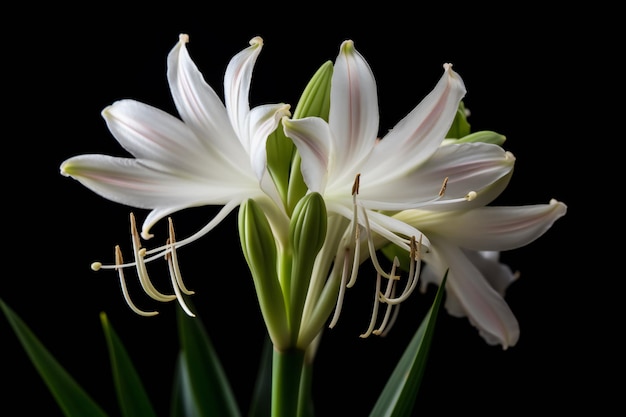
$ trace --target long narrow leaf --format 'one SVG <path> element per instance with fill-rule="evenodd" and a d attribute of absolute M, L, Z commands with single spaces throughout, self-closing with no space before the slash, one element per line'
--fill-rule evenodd
<path fill-rule="evenodd" d="M 179 396 L 185 410 L 185 415 L 191 417 L 240 417 L 240 412 L 228 381 L 216 353 L 199 317 L 189 317 L 178 307 L 178 322 L 181 347 L 181 355 L 179 375 L 181 392 Z"/>
<path fill-rule="evenodd" d="M 157 417 L 148 397 L 141 381 L 125 348 L 110 323 L 105 313 L 101 312 L 100 317 L 107 343 L 114 381 L 118 400 L 121 412 L 123 417 Z"/>
<path fill-rule="evenodd" d="M 269 337 L 266 337 L 263 347 L 260 362 L 250 408 L 248 413 L 248 417 L 268 417 L 271 413 L 271 389 L 272 381 L 271 377 L 272 369 L 272 343 Z"/>
<path fill-rule="evenodd" d="M 415 401 L 424 372 L 433 335 L 438 312 L 442 301 L 447 275 L 447 270 L 431 307 L 403 354 L 370 414 L 370 417 L 409 417 L 413 408 Z"/>
<path fill-rule="evenodd" d="M 27 354 L 66 417 L 106 417 L 107 415 L 102 409 L 79 385 L 74 379 L 58 362 L 22 320 L 4 301 L 0 299 L 0 305 L 11 326 Z"/>

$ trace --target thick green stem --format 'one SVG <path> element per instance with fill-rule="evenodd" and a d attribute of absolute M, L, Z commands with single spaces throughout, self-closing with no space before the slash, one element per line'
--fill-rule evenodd
<path fill-rule="evenodd" d="M 299 416 L 299 409 L 300 385 L 304 364 L 305 351 L 293 348 L 286 351 L 277 351 L 275 348 L 273 352 L 272 377 L 272 394 L 271 417 L 290 417 Z"/>

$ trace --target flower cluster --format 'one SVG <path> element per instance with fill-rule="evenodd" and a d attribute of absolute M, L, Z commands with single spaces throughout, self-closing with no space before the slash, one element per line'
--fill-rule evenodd
<path fill-rule="evenodd" d="M 262 314 L 274 348 L 280 352 L 296 350 L 313 358 L 319 334 L 339 320 L 344 298 L 357 280 L 362 262 L 370 261 L 376 273 L 373 310 L 368 313 L 361 336 L 384 335 L 392 326 L 398 306 L 420 287 L 447 279 L 445 308 L 451 315 L 467 317 L 487 343 L 508 348 L 518 342 L 519 326 L 504 298 L 505 289 L 518 276 L 499 260 L 499 252 L 527 245 L 545 233 L 567 210 L 562 202 L 512 207 L 488 206 L 507 188 L 516 158 L 502 147 L 505 137 L 491 131 L 470 132 L 462 99 L 467 91 L 460 75 L 447 62 L 433 90 L 386 134 L 380 135 L 377 87 L 371 68 L 350 39 L 341 44 L 336 61 L 324 63 L 310 80 L 295 108 L 285 102 L 250 107 L 249 100 L 252 71 L 264 43 L 259 36 L 229 61 L 224 78 L 224 101 L 205 81 L 187 51 L 188 36 L 183 34 L 169 55 L 167 77 L 178 117 L 131 99 L 115 102 L 101 112 L 113 137 L 133 156 L 79 155 L 62 162 L 61 171 L 103 197 L 134 208 L 149 210 L 139 232 L 132 212 L 130 218 L 134 260 L 126 263 L 118 246 L 114 263 L 94 263 L 93 269 L 116 269 L 127 304 L 140 315 L 157 314 L 137 308 L 126 290 L 124 270 L 134 268 L 147 295 L 160 302 L 177 300 L 190 316 L 195 315 L 184 299 L 192 294 L 183 283 L 175 251 L 207 234 L 237 207 L 242 250 L 250 268 Z M 147 250 L 141 241 L 152 239 L 151 228 L 158 222 L 183 209 L 207 205 L 224 206 L 199 232 L 178 241 L 169 217 L 169 236 L 163 245 Z M 153 286 L 146 266 L 155 259 L 167 260 L 174 293 L 164 295 Z"/>

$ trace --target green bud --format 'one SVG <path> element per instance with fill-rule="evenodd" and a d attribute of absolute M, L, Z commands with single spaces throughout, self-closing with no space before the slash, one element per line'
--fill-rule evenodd
<path fill-rule="evenodd" d="M 269 136 L 266 144 L 267 162 L 267 168 L 270 175 L 276 186 L 284 206 L 288 209 L 288 194 L 290 187 L 290 177 L 293 176 L 292 169 L 292 162 L 297 154 L 297 150 L 291 139 L 287 138 L 282 127 L 282 121 L 276 130 Z"/>
<path fill-rule="evenodd" d="M 463 104 L 462 100 L 459 104 L 455 118 L 445 138 L 461 138 L 471 133 L 471 127 L 467 120 L 467 111 Z"/>
<path fill-rule="evenodd" d="M 320 117 L 328 121 L 330 105 L 330 90 L 333 71 L 333 66 L 331 61 L 327 61 L 318 69 L 309 82 L 303 92 L 294 112 L 293 118 L 296 119 L 312 116 Z"/>
<path fill-rule="evenodd" d="M 333 65 L 331 61 L 326 61 L 315 73 L 305 88 L 295 109 L 293 119 L 315 116 L 328 121 L 330 106 L 330 90 L 333 71 Z M 297 203 L 307 193 L 307 188 L 302 177 L 300 166 L 300 156 L 296 153 L 291 162 L 290 173 L 287 196 L 287 208 L 288 214 L 292 210 Z"/>
<path fill-rule="evenodd" d="M 304 306 L 316 257 L 323 245 L 326 237 L 327 227 L 327 213 L 325 203 L 320 193 L 309 193 L 299 201 L 294 210 L 290 225 L 289 234 L 292 253 L 292 263 L 290 284 L 289 321 L 293 343 L 297 342 Z"/>
<path fill-rule="evenodd" d="M 277 250 L 275 240 L 269 222 L 258 204 L 253 200 L 248 200 L 240 205 L 238 222 L 241 245 L 243 253 L 251 272 L 262 314 L 272 342 L 278 348 L 288 348 L 290 343 L 285 304 L 277 272 Z"/>
<path fill-rule="evenodd" d="M 496 144 L 497 145 L 502 146 L 506 139 L 506 137 L 493 131 L 479 131 L 462 137 L 456 141 L 456 143 L 479 142 Z"/>

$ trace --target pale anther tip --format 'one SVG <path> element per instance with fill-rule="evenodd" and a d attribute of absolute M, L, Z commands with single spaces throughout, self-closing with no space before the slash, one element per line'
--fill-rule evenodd
<path fill-rule="evenodd" d="M 100 262 L 93 262 L 90 266 L 93 271 L 97 271 L 101 269 L 102 265 L 102 263 Z"/>
<path fill-rule="evenodd" d="M 477 197 L 477 193 L 474 191 L 470 191 L 466 196 L 465 198 L 467 201 L 471 201 L 475 199 Z"/>

